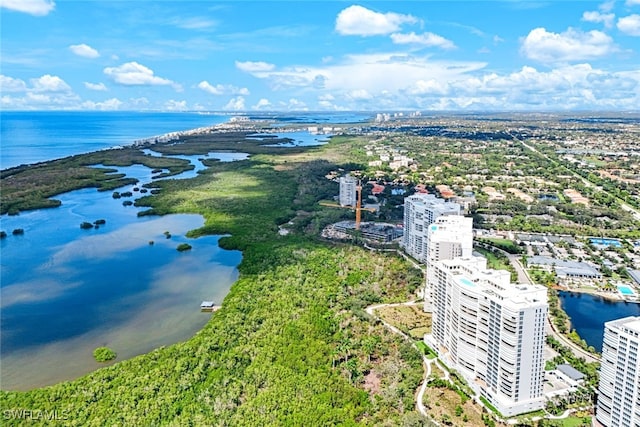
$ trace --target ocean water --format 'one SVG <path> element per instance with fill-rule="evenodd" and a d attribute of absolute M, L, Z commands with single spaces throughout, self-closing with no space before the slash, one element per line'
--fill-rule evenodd
<path fill-rule="evenodd" d="M 0 112 L 0 169 L 5 169 L 24 164 L 30 164 L 103 149 L 130 144 L 137 140 L 176 131 L 181 131 L 223 123 L 229 120 L 233 115 L 220 113 L 172 112 L 68 112 L 56 111 L 14 112 Z M 269 121 L 273 126 L 302 123 L 316 124 L 320 126 L 334 123 L 351 124 L 366 121 L 372 116 L 368 113 L 338 112 L 323 113 L 285 114 L 279 113 L 257 114 L 249 115 L 250 118 Z"/>
<path fill-rule="evenodd" d="M 76 112 L 43 111 L 39 112 L 0 112 L 0 169 L 5 169 L 23 164 L 28 164 L 65 157 L 76 154 L 91 152 L 116 146 L 128 145 L 139 139 L 155 136 L 167 133 L 214 125 L 228 121 L 230 117 L 226 115 L 187 113 L 137 112 Z"/>

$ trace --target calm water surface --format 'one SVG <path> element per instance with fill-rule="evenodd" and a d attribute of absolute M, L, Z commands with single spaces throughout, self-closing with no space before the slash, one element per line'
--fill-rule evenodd
<path fill-rule="evenodd" d="M 559 296 L 562 307 L 571 319 L 572 327 L 576 330 L 580 337 L 586 341 L 588 345 L 593 346 L 596 350 L 601 351 L 604 331 L 604 323 L 608 321 L 630 316 L 640 316 L 640 304 L 612 301 L 593 295 L 560 291 Z"/>
<path fill-rule="evenodd" d="M 214 125 L 228 121 L 231 116 L 221 115 L 209 115 L 194 113 L 135 112 L 60 112 L 52 111 L 30 112 L 9 112 L 0 112 L 0 138 L 2 145 L 0 152 L 0 170 L 24 164 L 30 164 L 113 147 L 132 144 L 135 140 L 173 132 Z"/>
<path fill-rule="evenodd" d="M 0 313 L 1 327 L 1 383 L 3 389 L 27 389 L 77 377 L 100 367 L 91 357 L 94 347 L 106 345 L 114 349 L 121 360 L 189 338 L 208 321 L 210 314 L 200 312 L 199 305 L 204 300 L 222 301 L 238 275 L 237 266 L 241 260 L 241 252 L 220 250 L 217 236 L 188 239 L 184 234 L 205 224 L 199 215 L 171 215 L 160 217 L 137 217 L 138 208 L 122 206 L 123 199 L 113 199 L 112 192 L 99 192 L 94 189 L 83 189 L 56 196 L 62 203 L 62 207 L 25 212 L 17 216 L 0 216 L 0 228 L 9 234 L 0 243 L 2 252 Z M 151 180 L 151 169 L 137 165 L 116 169 L 140 180 L 140 184 Z M 92 222 L 103 218 L 107 223 L 96 229 L 82 230 L 79 225 L 84 221 Z M 184 241 L 194 248 L 181 254 L 175 248 Z M 118 192 L 133 191 L 135 199 L 139 194 L 133 190 L 134 186 L 118 188 Z M 24 228 L 24 235 L 12 235 L 12 229 Z M 180 178 L 193 176 L 191 170 Z"/>

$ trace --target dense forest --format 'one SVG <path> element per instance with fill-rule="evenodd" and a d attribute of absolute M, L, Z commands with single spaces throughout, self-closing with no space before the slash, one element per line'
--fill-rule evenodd
<path fill-rule="evenodd" d="M 409 344 L 390 334 L 363 310 L 372 303 L 408 299 L 423 277 L 402 258 L 319 241 L 314 231 L 346 212 L 321 209 L 316 202 L 332 191 L 337 193 L 337 185 L 324 177 L 328 170 L 339 166 L 340 154 L 350 148 L 334 143 L 305 153 L 261 154 L 241 162 L 211 163 L 205 172 L 190 180 L 166 180 L 153 183 L 153 194 L 135 202 L 150 209 L 145 214 L 200 213 L 207 219 L 204 227 L 191 233 L 193 237 L 206 234 L 228 234 L 219 243 L 225 247 L 243 250 L 239 279 L 206 326 L 191 339 L 101 369 L 76 380 L 26 392 L 0 392 L 3 425 L 46 425 L 53 415 L 59 424 L 83 426 L 125 425 L 318 425 L 423 425 L 415 409 L 414 393 L 423 375 L 421 356 Z M 278 225 L 289 223 L 293 232 L 286 236 L 278 235 Z M 327 152 L 331 161 L 321 160 Z"/>

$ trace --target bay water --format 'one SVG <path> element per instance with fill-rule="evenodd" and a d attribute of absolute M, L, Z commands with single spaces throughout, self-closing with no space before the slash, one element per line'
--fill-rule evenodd
<path fill-rule="evenodd" d="M 8 390 L 25 390 L 76 378 L 102 366 L 93 360 L 92 351 L 99 346 L 108 346 L 118 353 L 118 361 L 189 338 L 208 321 L 210 314 L 200 312 L 200 303 L 205 299 L 220 304 L 238 275 L 237 266 L 241 260 L 241 252 L 221 250 L 218 245 L 219 235 L 188 239 L 186 233 L 203 225 L 203 218 L 197 215 L 137 216 L 139 208 L 122 205 L 123 199 L 114 199 L 110 193 L 88 188 L 54 196 L 63 202 L 60 207 L 23 212 L 16 216 L 0 216 L 0 229 L 8 234 L 0 243 L 0 388 Z M 223 114 L 127 112 L 0 112 L 0 168 L 4 169 L 130 144 L 135 140 L 222 123 L 231 118 Z M 368 119 L 368 115 L 347 113 L 306 114 L 303 121 L 314 123 L 354 123 Z M 196 167 L 172 179 L 189 179 L 205 167 L 198 158 L 208 157 L 230 162 L 249 157 L 244 153 L 210 153 L 206 156 L 175 156 L 189 159 Z M 151 170 L 141 165 L 115 168 L 140 181 L 135 187 L 151 180 Z M 299 119 L 294 115 L 255 117 L 273 122 L 296 123 Z M 296 135 L 296 144 L 307 144 L 316 140 L 312 135 Z M 98 228 L 80 229 L 80 223 L 105 220 Z M 185 253 L 175 250 L 180 243 L 189 243 L 193 248 Z M 134 192 L 133 200 L 138 194 L 131 184 L 116 190 Z M 15 229 L 22 229 L 24 234 L 12 234 Z M 148 155 L 159 155 L 148 149 Z"/>
<path fill-rule="evenodd" d="M 56 196 L 62 203 L 61 207 L 23 212 L 16 216 L 3 215 L 0 219 L 0 229 L 8 234 L 0 243 L 0 385 L 2 389 L 24 390 L 75 378 L 101 367 L 93 360 L 92 351 L 99 346 L 107 346 L 113 349 L 121 360 L 187 339 L 204 326 L 212 314 L 200 312 L 200 302 L 209 299 L 220 305 L 238 275 L 237 266 L 241 260 L 241 252 L 221 250 L 218 245 L 219 235 L 190 239 L 185 236 L 187 232 L 205 225 L 200 215 L 137 216 L 139 208 L 123 205 L 123 199 L 114 199 L 111 192 L 101 192 L 89 187 Z M 113 113 L 43 113 L 12 113 L 9 121 L 3 112 L 2 154 L 4 163 L 19 164 L 50 159 L 134 142 L 130 139 L 213 124 L 227 120 L 224 116 L 127 114 Z M 151 169 L 138 165 L 115 169 L 139 180 L 135 187 L 151 180 Z M 246 154 L 210 153 L 207 157 L 230 161 L 246 158 Z M 98 228 L 80 229 L 80 223 L 105 220 Z M 181 243 L 190 243 L 191 251 L 179 252 L 176 248 Z M 133 184 L 117 189 L 121 192 L 131 191 L 137 197 Z M 190 116 L 186 124 L 166 123 Z M 195 175 L 194 170 L 175 178 L 187 179 Z M 204 156 L 191 156 L 194 164 L 204 167 L 197 159 Z M 24 234 L 12 234 L 15 229 L 22 229 Z"/>

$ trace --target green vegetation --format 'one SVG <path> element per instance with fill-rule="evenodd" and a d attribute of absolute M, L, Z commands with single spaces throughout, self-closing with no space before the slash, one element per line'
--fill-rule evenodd
<path fill-rule="evenodd" d="M 414 394 L 423 374 L 421 354 L 366 313 L 365 308 L 376 303 L 405 301 L 422 282 L 420 274 L 395 255 L 369 252 L 345 244 L 320 241 L 317 236 L 326 224 L 354 216 L 351 211 L 320 206 L 319 200 L 329 200 L 338 192 L 338 185 L 324 176 L 333 171 L 362 170 L 363 177 L 378 177 L 411 194 L 416 184 L 423 184 L 432 192 L 437 184 L 446 184 L 458 197 L 472 191 L 476 201 L 469 206 L 476 227 L 518 231 L 640 238 L 637 222 L 619 206 L 622 201 L 637 206 L 638 184 L 617 181 L 618 176 L 601 175 L 564 161 L 557 152 L 563 141 L 552 124 L 541 128 L 510 121 L 511 134 L 493 129 L 491 121 L 470 123 L 461 117 L 455 126 L 409 132 L 336 137 L 325 147 L 274 148 L 246 138 L 246 132 L 231 132 L 185 138 L 175 144 L 156 144 L 151 148 L 163 154 L 205 154 L 212 151 L 239 151 L 251 154 L 251 159 L 227 163 L 205 158 L 206 170 L 189 180 L 162 179 L 190 168 L 185 160 L 147 156 L 138 148 L 113 150 L 2 171 L 3 195 L 0 212 L 16 214 L 23 210 L 57 206 L 60 202 L 49 198 L 72 189 L 90 187 L 109 192 L 135 182 L 107 167 L 143 164 L 154 169 L 154 181 L 136 190 L 142 197 L 124 203 L 149 208 L 140 214 L 198 213 L 206 219 L 203 227 L 188 232 L 189 237 L 221 233 L 220 246 L 243 251 L 240 278 L 208 324 L 192 339 L 107 367 L 78 380 L 24 393 L 0 392 L 0 409 L 36 408 L 68 411 L 71 425 L 415 425 L 429 424 L 414 411 Z M 496 425 L 492 417 L 473 409 L 466 384 L 451 372 L 454 385 L 435 377 L 425 402 L 434 420 L 449 425 Z M 371 157 L 366 154 L 370 143 L 401 150 L 416 159 L 418 167 L 392 170 L 387 166 L 367 168 Z M 507 269 L 515 274 L 502 251 L 519 255 L 522 248 L 508 239 L 490 239 L 483 250 L 491 268 Z M 597 383 L 597 366 L 574 357 L 569 350 L 551 341 L 560 355 L 547 368 L 566 361 L 587 375 L 590 386 Z M 380 219 L 402 220 L 401 195 L 392 195 L 388 185 Z M 406 319 L 411 313 L 405 308 L 387 312 L 401 329 L 419 336 L 428 325 L 416 325 Z M 570 323 L 550 291 L 551 312 L 559 331 L 569 333 Z M 536 282 L 552 285 L 557 277 L 538 268 L 529 271 Z M 589 207 L 573 203 L 562 192 L 571 187 L 589 199 Z M 539 425 L 581 425 L 570 419 L 539 421 Z M 594 154 L 588 161 L 599 168 L 610 162 Z M 484 186 L 492 186 L 505 197 L 492 200 Z M 532 151 L 516 137 L 518 128 L 527 129 L 523 141 L 537 149 Z M 622 170 L 636 167 L 622 158 L 615 163 Z M 131 198 L 134 193 L 114 191 L 113 198 Z M 429 356 L 436 354 L 420 341 L 416 345 Z M 291 234 L 280 237 L 277 229 L 284 224 Z M 614 278 L 623 275 L 623 271 L 602 271 Z M 555 412 L 571 402 L 553 402 Z M 601 186 L 605 191 L 586 185 L 582 178 Z M 580 398 L 590 399 L 589 389 Z M 567 335 L 580 342 L 573 331 Z"/>
<path fill-rule="evenodd" d="M 502 416 L 498 410 L 484 397 L 483 396 L 479 396 L 480 401 L 491 411 L 495 414 L 500 417 L 502 417 Z"/>
<path fill-rule="evenodd" d="M 475 246 L 474 250 L 482 254 L 487 260 L 487 267 L 491 269 L 501 270 L 505 270 L 510 272 L 510 278 L 512 282 L 517 282 L 517 273 L 506 255 L 500 251 L 495 249 L 488 249 L 479 246 Z"/>
<path fill-rule="evenodd" d="M 17 228 L 12 231 L 13 236 L 14 235 L 23 235 L 24 233 L 24 229 L 20 228 Z"/>
<path fill-rule="evenodd" d="M 115 359 L 117 356 L 116 352 L 111 349 L 107 347 L 99 347 L 94 350 L 93 354 L 94 358 L 97 362 L 107 362 Z"/>
<path fill-rule="evenodd" d="M 177 248 L 178 251 L 181 252 L 187 251 L 192 249 L 192 246 L 187 243 L 182 243 L 178 245 Z"/>
<path fill-rule="evenodd" d="M 135 164 L 140 164 L 150 167 L 162 167 L 169 170 L 167 174 L 157 176 L 157 178 L 171 176 L 193 168 L 188 160 L 144 155 L 140 148 L 132 147 L 78 155 L 29 166 L 20 166 L 0 171 L 2 182 L 2 197 L 0 201 L 0 214 L 17 214 L 21 211 L 33 209 L 58 207 L 61 202 L 50 197 L 76 189 L 94 187 L 101 191 L 109 191 L 123 186 L 137 183 L 137 179 L 127 178 L 109 166 L 129 166 Z M 97 167 L 93 165 L 102 165 L 108 167 Z M 121 196 L 116 192 L 114 198 Z"/>
<path fill-rule="evenodd" d="M 397 328 L 415 340 L 422 340 L 425 334 L 431 332 L 432 318 L 431 313 L 425 313 L 421 305 L 402 305 L 398 306 L 383 307 L 377 310 L 377 313 L 381 318 Z M 422 283 L 423 281 L 421 274 L 418 270 L 414 270 L 417 274 L 416 280 Z"/>
<path fill-rule="evenodd" d="M 423 354 L 425 354 L 428 359 L 434 359 L 438 356 L 437 355 L 433 349 L 432 349 L 423 342 L 425 341 L 416 341 L 416 346 L 421 350 Z"/>
<path fill-rule="evenodd" d="M 394 254 L 372 253 L 359 248 L 318 242 L 314 233 L 332 219 L 316 202 L 328 185 L 324 175 L 337 165 L 317 158 L 324 155 L 319 149 L 284 157 L 257 155 L 247 162 L 216 162 L 194 179 L 156 181 L 153 185 L 156 194 L 139 199 L 136 204 L 149 207 L 143 214 L 198 213 L 205 217 L 205 226 L 187 234 L 193 237 L 206 234 L 227 234 L 219 241 L 223 247 L 243 250 L 240 277 L 208 324 L 191 339 L 112 365 L 70 382 L 27 392 L 0 392 L 0 409 L 35 408 L 68 412 L 67 425 L 97 426 L 110 425 L 268 425 L 399 425 L 416 419 L 414 395 L 423 375 L 421 354 L 367 315 L 364 308 L 374 302 L 393 302 L 407 299 L 419 278 L 407 262 Z M 278 236 L 278 225 L 293 220 L 292 235 Z M 344 148 L 329 145 L 327 152 L 335 159 Z"/>
<path fill-rule="evenodd" d="M 512 254 L 519 254 L 523 253 L 523 248 L 519 246 L 514 242 L 510 240 L 497 238 L 478 238 L 477 241 L 483 243 L 493 246 L 506 252 Z"/>
<path fill-rule="evenodd" d="M 80 224 L 80 228 L 83 229 L 90 229 L 94 228 L 94 224 L 85 221 Z"/>
<path fill-rule="evenodd" d="M 586 362 L 584 358 L 576 356 L 568 347 L 564 346 L 552 336 L 548 335 L 547 338 L 547 344 L 553 349 L 559 353 L 559 358 L 552 360 L 556 365 L 562 363 L 567 363 L 585 375 L 585 384 L 588 386 L 597 386 L 598 380 L 598 371 L 600 364 L 597 362 Z"/>

